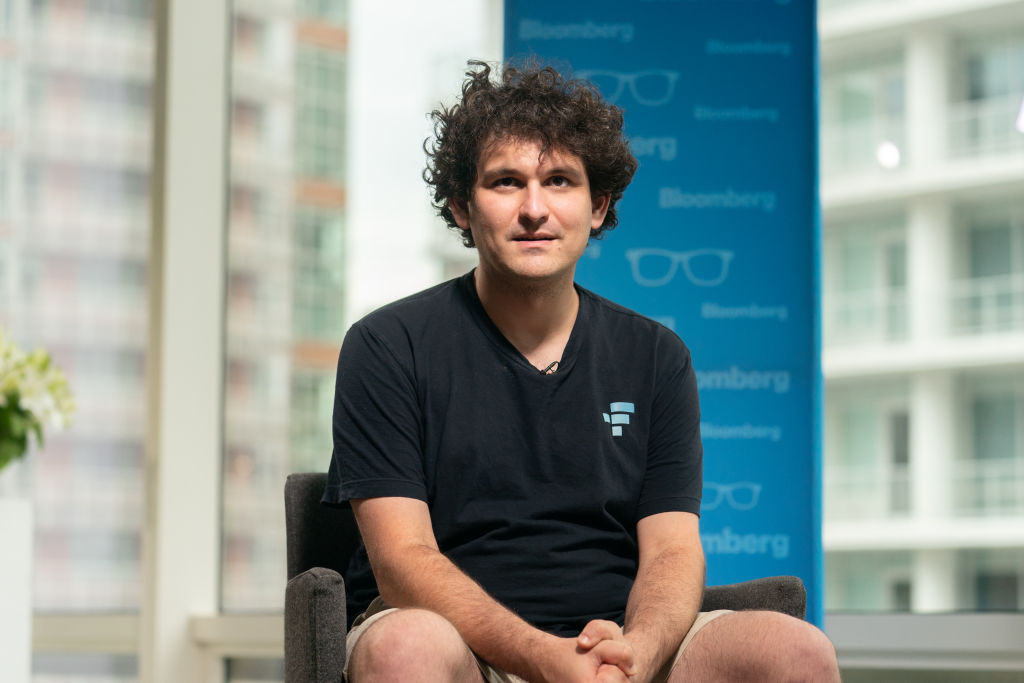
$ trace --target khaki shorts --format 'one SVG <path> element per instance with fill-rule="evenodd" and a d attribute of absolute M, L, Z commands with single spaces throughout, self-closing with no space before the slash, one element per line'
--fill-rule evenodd
<path fill-rule="evenodd" d="M 379 597 L 374 599 L 363 614 L 356 618 L 346 640 L 346 656 L 344 673 L 347 681 L 349 663 L 355 646 L 362 634 L 372 625 L 382 618 L 399 610 L 389 607 Z M 674 657 L 655 678 L 653 683 L 665 681 L 688 645 L 699 630 L 718 617 L 730 612 L 732 610 L 717 610 L 709 612 L 699 612 L 694 622 L 681 643 Z M 495 668 L 481 659 L 477 658 L 478 665 L 487 683 L 526 683 L 523 678 Z"/>

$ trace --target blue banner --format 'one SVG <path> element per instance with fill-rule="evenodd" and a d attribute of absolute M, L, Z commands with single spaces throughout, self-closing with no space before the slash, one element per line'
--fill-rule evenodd
<path fill-rule="evenodd" d="M 580 284 L 674 328 L 692 350 L 702 404 L 702 433 L 705 449 L 705 483 L 701 525 L 710 585 L 780 574 L 799 575 L 808 589 L 810 621 L 822 624 L 820 336 L 818 313 L 819 224 L 817 191 L 815 6 L 812 0 L 565 0 L 559 3 L 505 0 L 505 54 L 509 59 L 536 55 L 566 72 L 591 80 L 612 101 L 625 110 L 626 130 L 641 167 L 620 205 L 620 227 L 590 245 L 576 272 Z"/>

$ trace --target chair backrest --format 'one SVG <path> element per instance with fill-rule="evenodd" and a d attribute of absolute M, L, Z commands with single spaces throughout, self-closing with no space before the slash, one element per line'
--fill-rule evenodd
<path fill-rule="evenodd" d="M 330 507 L 321 504 L 320 500 L 326 486 L 327 477 L 326 473 L 299 473 L 288 475 L 285 486 L 286 538 L 288 580 L 312 567 L 325 567 L 343 574 L 352 555 L 359 545 L 359 533 L 351 509 Z"/>

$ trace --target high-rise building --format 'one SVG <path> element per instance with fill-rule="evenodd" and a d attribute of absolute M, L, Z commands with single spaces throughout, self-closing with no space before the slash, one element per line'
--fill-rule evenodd
<path fill-rule="evenodd" d="M 144 367 L 147 350 L 147 281 L 150 221 L 151 91 L 154 63 L 152 9 L 149 2 L 94 3 L 9 0 L 0 4 L 0 323 L 25 348 L 46 347 L 70 378 L 78 408 L 70 431 L 52 435 L 45 450 L 25 463 L 33 471 L 36 517 L 34 598 L 37 611 L 131 611 L 139 607 L 145 409 Z"/>
<path fill-rule="evenodd" d="M 821 148 L 824 261 L 825 491 L 826 609 L 846 611 L 890 611 L 1019 610 L 1024 607 L 1024 2 L 976 0 L 947 3 L 828 0 L 821 2 Z"/>
<path fill-rule="evenodd" d="M 267 0 L 234 2 L 231 101 L 230 202 L 228 225 L 227 341 L 225 403 L 225 450 L 222 603 L 229 610 L 278 610 L 283 604 L 284 567 L 283 482 L 288 472 L 325 469 L 331 450 L 330 422 L 338 345 L 344 331 L 344 244 L 347 26 L 346 3 L 305 0 L 284 13 L 280 3 Z"/>

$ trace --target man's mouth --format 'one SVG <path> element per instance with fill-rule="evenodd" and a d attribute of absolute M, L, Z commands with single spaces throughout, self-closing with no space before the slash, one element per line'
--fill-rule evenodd
<path fill-rule="evenodd" d="M 522 235 L 522 236 L 513 237 L 513 241 L 551 241 L 555 239 L 553 236 L 547 235 Z"/>

